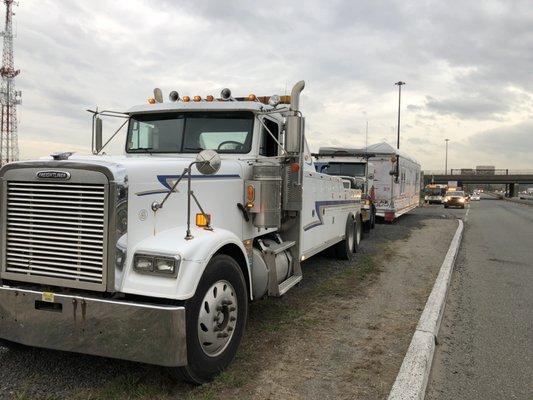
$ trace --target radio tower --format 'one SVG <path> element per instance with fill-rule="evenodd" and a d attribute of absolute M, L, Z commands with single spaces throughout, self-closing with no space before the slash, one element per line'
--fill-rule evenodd
<path fill-rule="evenodd" d="M 21 92 L 15 90 L 15 77 L 19 74 L 20 70 L 15 70 L 14 66 L 13 43 L 12 18 L 14 14 L 12 10 L 13 4 L 18 4 L 11 0 L 3 0 L 6 6 L 5 29 L 1 34 L 3 37 L 3 44 L 2 65 L 0 69 L 1 82 L 0 97 L 1 110 L 0 117 L 0 129 L 1 133 L 0 142 L 0 164 L 3 165 L 12 161 L 18 161 L 19 157 L 17 130 L 17 125 L 16 106 L 21 103 Z"/>

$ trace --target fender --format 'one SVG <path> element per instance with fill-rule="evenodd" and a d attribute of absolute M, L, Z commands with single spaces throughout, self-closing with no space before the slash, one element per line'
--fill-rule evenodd
<path fill-rule="evenodd" d="M 191 227 L 193 239 L 185 240 L 185 225 L 168 230 L 162 231 L 139 242 L 134 249 L 128 250 L 123 282 L 119 290 L 124 293 L 180 300 L 185 300 L 194 296 L 198 284 L 209 261 L 220 249 L 229 244 L 237 246 L 240 250 L 246 263 L 247 277 L 250 293 L 252 294 L 251 267 L 246 250 L 241 240 L 233 232 L 219 228 L 215 228 L 211 231 L 195 227 Z M 177 277 L 168 277 L 151 274 L 140 273 L 133 270 L 133 257 L 135 253 L 153 253 L 171 256 L 180 256 L 181 260 Z"/>

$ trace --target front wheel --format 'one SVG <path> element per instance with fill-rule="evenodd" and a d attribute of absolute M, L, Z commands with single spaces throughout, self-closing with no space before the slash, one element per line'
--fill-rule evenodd
<path fill-rule="evenodd" d="M 246 285 L 241 269 L 234 259 L 224 254 L 220 254 L 213 257 L 207 266 L 196 291 L 195 296 L 186 302 L 186 332 L 188 365 L 176 369 L 177 374 L 182 378 L 196 384 L 202 384 L 210 381 L 228 366 L 233 359 L 244 334 L 248 309 L 248 303 Z"/>

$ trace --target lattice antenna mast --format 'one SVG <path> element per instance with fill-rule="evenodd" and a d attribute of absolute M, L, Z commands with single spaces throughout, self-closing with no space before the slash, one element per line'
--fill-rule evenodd
<path fill-rule="evenodd" d="M 21 103 L 21 92 L 15 90 L 15 78 L 20 72 L 20 70 L 15 70 L 14 64 L 12 18 L 14 14 L 12 9 L 13 5 L 18 5 L 12 0 L 3 0 L 6 7 L 5 24 L 5 29 L 1 34 L 3 37 L 3 44 L 2 65 L 0 69 L 0 75 L 2 79 L 0 94 L 1 113 L 0 118 L 0 129 L 1 133 L 0 142 L 0 164 L 3 165 L 12 161 L 18 161 L 19 155 L 17 129 L 17 125 L 16 106 Z"/>

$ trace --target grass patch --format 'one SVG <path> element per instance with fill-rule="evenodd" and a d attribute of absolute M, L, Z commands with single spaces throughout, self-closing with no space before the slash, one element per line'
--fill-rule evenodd
<path fill-rule="evenodd" d="M 313 296 L 319 295 L 322 296 L 336 296 L 343 297 L 347 295 L 353 294 L 353 288 L 371 276 L 379 272 L 374 259 L 368 255 L 362 255 L 355 266 L 351 266 L 347 267 L 342 271 L 334 276 L 318 284 L 312 291 Z"/>

